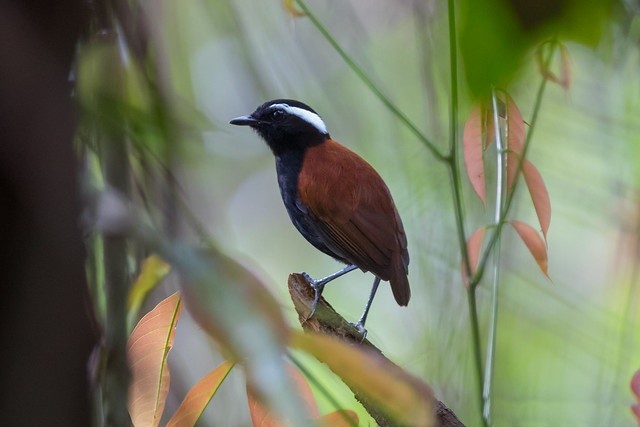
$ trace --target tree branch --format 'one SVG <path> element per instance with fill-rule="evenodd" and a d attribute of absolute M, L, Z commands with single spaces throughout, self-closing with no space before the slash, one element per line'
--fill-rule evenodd
<path fill-rule="evenodd" d="M 346 320 L 339 314 L 332 307 L 324 298 L 320 299 L 317 309 L 313 316 L 309 318 L 310 308 L 314 298 L 314 290 L 304 277 L 300 274 L 293 274 L 289 276 L 288 287 L 290 295 L 299 318 L 300 323 L 304 330 L 330 335 L 343 340 L 352 345 L 358 345 L 380 357 L 382 363 L 388 366 L 388 369 L 398 376 L 412 383 L 418 390 L 422 390 L 431 397 L 431 390 L 421 381 L 408 373 L 383 355 L 382 351 L 368 340 L 362 338 L 355 326 Z M 436 417 L 441 427 L 464 427 L 464 425 L 448 407 L 439 400 L 435 399 Z M 358 392 L 352 389 L 355 397 L 363 406 L 367 412 L 371 415 L 379 426 L 392 426 L 397 424 L 390 420 L 374 405 Z"/>

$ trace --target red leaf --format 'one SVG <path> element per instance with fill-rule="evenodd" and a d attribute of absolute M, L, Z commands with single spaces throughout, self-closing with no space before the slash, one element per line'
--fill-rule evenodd
<path fill-rule="evenodd" d="M 507 185 L 508 191 L 511 191 L 517 179 L 519 159 L 524 150 L 525 137 L 525 130 L 524 121 L 520 112 L 515 102 L 511 97 L 507 95 L 507 129 L 506 133 L 507 147 Z"/>
<path fill-rule="evenodd" d="M 543 180 L 539 172 L 532 163 L 527 160 L 525 160 L 523 164 L 523 175 L 531 197 L 541 228 L 542 233 L 546 241 L 547 232 L 549 228 L 551 217 L 551 207 L 549 195 Z"/>
<path fill-rule="evenodd" d="M 234 366 L 234 362 L 229 361 L 225 361 L 195 384 L 189 391 L 177 410 L 167 424 L 167 427 L 194 426 L 210 401 L 216 393 L 220 386 Z"/>
<path fill-rule="evenodd" d="M 482 120 L 482 114 L 480 106 L 476 105 L 472 109 L 464 127 L 463 134 L 463 143 L 465 168 L 473 189 L 480 199 L 485 205 L 486 199 L 485 180 L 483 159 Z"/>
<path fill-rule="evenodd" d="M 519 221 L 513 220 L 511 224 L 527 247 L 537 263 L 542 272 L 548 277 L 548 263 L 546 246 L 543 239 L 540 236 L 537 231 L 527 224 Z"/>
<path fill-rule="evenodd" d="M 631 389 L 636 396 L 636 397 L 640 403 L 640 370 L 638 370 L 633 376 L 630 385 Z"/>
<path fill-rule="evenodd" d="M 521 154 L 523 152 L 525 140 L 525 123 L 521 113 L 515 102 L 511 97 L 507 95 L 507 146 L 508 150 Z"/>
<path fill-rule="evenodd" d="M 481 227 L 475 231 L 469 238 L 467 242 L 467 246 L 468 256 L 471 267 L 471 273 L 472 275 L 476 273 L 479 261 L 484 236 L 485 232 L 485 227 Z M 468 277 L 467 279 L 464 265 L 462 265 L 462 277 L 464 285 L 468 287 Z"/>

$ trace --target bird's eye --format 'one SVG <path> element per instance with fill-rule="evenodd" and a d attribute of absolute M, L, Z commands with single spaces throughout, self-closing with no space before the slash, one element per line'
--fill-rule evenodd
<path fill-rule="evenodd" d="M 281 110 L 276 110 L 271 113 L 271 117 L 273 121 L 279 121 L 285 118 L 285 113 Z"/>

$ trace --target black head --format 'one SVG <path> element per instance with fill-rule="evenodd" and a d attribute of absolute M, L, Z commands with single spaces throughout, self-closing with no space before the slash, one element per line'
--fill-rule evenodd
<path fill-rule="evenodd" d="M 257 131 L 261 137 L 265 140 L 274 153 L 278 154 L 291 149 L 303 149 L 309 146 L 321 143 L 330 136 L 325 125 L 320 117 L 312 108 L 301 102 L 289 99 L 276 99 L 260 105 L 251 115 L 238 117 L 230 121 L 232 125 L 249 126 Z"/>

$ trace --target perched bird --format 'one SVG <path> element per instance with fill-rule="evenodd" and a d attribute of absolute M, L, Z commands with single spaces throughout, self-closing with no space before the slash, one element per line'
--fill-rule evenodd
<path fill-rule="evenodd" d="M 278 99 L 264 103 L 249 115 L 235 118 L 229 123 L 253 128 L 266 142 L 275 156 L 278 181 L 283 202 L 294 226 L 316 248 L 348 266 L 318 281 L 303 273 L 314 288 L 315 294 L 310 317 L 315 310 L 324 287 L 328 282 L 357 268 L 376 275 L 364 312 L 355 326 L 365 335 L 364 325 L 372 302 L 381 280 L 389 281 L 396 303 L 406 307 L 410 298 L 408 275 L 409 254 L 403 225 L 387 186 L 370 164 L 353 152 L 332 139 L 322 119 L 313 109 L 301 102 L 288 99 Z"/>

